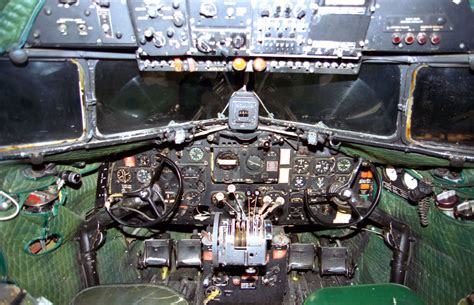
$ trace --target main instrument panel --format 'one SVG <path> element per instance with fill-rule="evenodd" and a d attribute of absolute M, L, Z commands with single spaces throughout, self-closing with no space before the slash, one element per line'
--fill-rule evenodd
<path fill-rule="evenodd" d="M 358 73 L 363 52 L 444 53 L 465 53 L 472 49 L 474 25 L 472 21 L 473 14 L 468 1 L 390 0 L 264 0 L 260 1 L 242 0 L 219 1 L 213 0 L 139 0 L 118 1 L 102 0 L 46 0 L 42 10 L 35 21 L 28 39 L 28 47 L 89 49 L 93 48 L 114 49 L 135 52 L 140 70 L 153 71 L 255 71 L 309 73 L 354 74 Z"/>
<path fill-rule="evenodd" d="M 293 147 L 285 142 L 277 145 L 267 145 L 264 141 L 270 139 L 265 134 L 253 143 L 242 144 L 229 140 L 223 140 L 213 145 L 205 141 L 196 141 L 189 146 L 176 150 L 167 148 L 150 150 L 131 155 L 106 164 L 99 179 L 99 193 L 106 194 L 100 197 L 101 201 L 110 194 L 133 192 L 149 185 L 162 155 L 174 161 L 179 168 L 183 179 L 183 188 L 177 211 L 172 215 L 171 222 L 175 224 L 192 225 L 211 225 L 216 213 L 229 213 L 234 217 L 241 213 L 262 216 L 262 219 L 270 219 L 274 224 L 285 225 L 312 224 L 305 210 L 305 201 L 311 204 L 311 208 L 330 217 L 331 221 L 346 223 L 348 215 L 342 215 L 340 210 L 329 209 L 330 204 L 340 204 L 334 196 L 337 188 L 347 184 L 354 174 L 355 178 L 351 186 L 358 195 L 370 203 L 373 199 L 375 186 L 372 172 L 368 170 L 357 171 L 357 160 L 327 149 L 317 150 L 310 149 L 306 146 Z M 165 203 L 170 204 L 176 200 L 178 185 L 176 174 L 170 169 L 165 167 L 157 182 L 162 190 Z"/>

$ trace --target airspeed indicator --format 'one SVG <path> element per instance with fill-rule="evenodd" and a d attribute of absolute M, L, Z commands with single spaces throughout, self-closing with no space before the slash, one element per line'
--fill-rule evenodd
<path fill-rule="evenodd" d="M 189 156 L 192 161 L 197 162 L 201 161 L 203 159 L 204 155 L 204 153 L 202 149 L 198 147 L 193 147 L 189 152 Z"/>

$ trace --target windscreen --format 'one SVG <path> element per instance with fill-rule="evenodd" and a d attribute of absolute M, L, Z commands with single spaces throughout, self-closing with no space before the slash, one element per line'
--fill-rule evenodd
<path fill-rule="evenodd" d="M 97 64 L 96 71 L 97 121 L 99 132 L 106 134 L 117 133 L 163 126 L 172 122 L 182 122 L 215 118 L 225 107 L 232 93 L 241 88 L 245 83 L 247 90 L 254 90 L 276 119 L 312 124 L 322 123 L 331 128 L 387 136 L 395 133 L 397 119 L 400 82 L 400 68 L 395 65 L 363 65 L 359 75 L 339 75 L 264 73 L 260 74 L 254 73 L 247 75 L 235 73 L 206 72 L 202 73 L 148 72 L 140 72 L 133 61 L 102 61 Z M 266 115 L 262 108 L 261 115 Z"/>
<path fill-rule="evenodd" d="M 445 143 L 460 146 L 474 146 L 474 73 L 468 68 L 438 68 L 424 67 L 419 70 L 416 77 L 416 82 L 413 99 L 411 122 L 411 135 L 413 139 L 421 141 L 428 141 L 438 143 Z"/>
<path fill-rule="evenodd" d="M 6 146 L 38 143 L 42 142 L 75 139 L 79 138 L 83 132 L 81 98 L 78 70 L 76 65 L 68 61 L 29 61 L 25 66 L 17 66 L 6 60 L 0 60 L 0 108 L 0 146 Z"/>

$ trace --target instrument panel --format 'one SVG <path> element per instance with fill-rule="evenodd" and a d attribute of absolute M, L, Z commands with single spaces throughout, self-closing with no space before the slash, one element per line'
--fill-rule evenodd
<path fill-rule="evenodd" d="M 228 71 L 306 73 L 358 74 L 363 52 L 436 53 L 465 53 L 472 49 L 474 25 L 471 21 L 473 14 L 468 1 L 450 1 L 420 0 L 414 1 L 374 0 L 264 0 L 260 1 L 240 0 L 223 1 L 207 0 L 168 0 L 88 1 L 70 0 L 66 1 L 46 0 L 42 10 L 36 19 L 27 40 L 27 47 L 46 48 L 70 48 L 89 49 L 94 48 L 119 49 L 136 53 L 139 69 L 145 71 Z"/>
<path fill-rule="evenodd" d="M 328 150 L 312 150 L 307 147 L 300 147 L 296 150 L 286 143 L 265 148 L 259 146 L 257 142 L 245 145 L 230 141 L 211 144 L 205 141 L 197 141 L 188 147 L 176 150 L 167 148 L 151 150 L 128 156 L 105 165 L 106 169 L 100 172 L 104 175 L 99 178 L 99 190 L 108 195 L 116 193 L 133 192 L 149 184 L 158 165 L 157 157 L 163 155 L 174 161 L 180 170 L 183 182 L 183 189 L 178 208 L 171 218 L 172 224 L 193 225 L 207 225 L 212 224 L 214 213 L 230 213 L 232 217 L 242 209 L 247 212 L 251 211 L 264 210 L 272 201 L 273 205 L 264 216 L 272 220 L 274 224 L 312 224 L 305 210 L 304 201 L 314 204 L 317 211 L 324 213 L 326 205 L 330 204 L 330 196 L 336 187 L 347 184 L 357 167 L 357 160 Z M 160 186 L 166 204 L 173 202 L 176 198 L 178 180 L 174 172 L 165 167 L 157 182 Z M 369 201 L 373 199 L 374 187 L 373 173 L 361 171 L 352 184 L 359 196 L 365 197 Z M 248 206 L 250 201 L 255 207 Z"/>

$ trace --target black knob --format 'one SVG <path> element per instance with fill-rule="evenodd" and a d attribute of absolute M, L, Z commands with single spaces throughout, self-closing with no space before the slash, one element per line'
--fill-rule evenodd
<path fill-rule="evenodd" d="M 24 49 L 18 49 L 11 51 L 9 54 L 10 59 L 13 63 L 18 65 L 25 64 L 28 60 L 28 55 Z"/>
<path fill-rule="evenodd" d="M 262 17 L 269 17 L 270 15 L 270 11 L 267 9 L 263 10 L 262 9 L 261 16 Z"/>
<path fill-rule="evenodd" d="M 155 33 L 154 36 L 153 42 L 156 47 L 159 48 L 163 47 L 165 45 L 166 41 L 165 37 L 160 33 Z"/>
<path fill-rule="evenodd" d="M 241 34 L 234 34 L 232 37 L 232 46 L 237 49 L 239 49 L 244 46 L 246 41 L 245 37 Z"/>
<path fill-rule="evenodd" d="M 299 19 L 300 19 L 304 18 L 306 14 L 305 10 L 300 10 L 299 12 L 298 10 L 297 17 Z"/>
<path fill-rule="evenodd" d="M 81 181 L 81 174 L 79 173 L 67 170 L 59 173 L 59 177 L 65 181 L 67 183 L 75 185 L 79 184 Z"/>
<path fill-rule="evenodd" d="M 153 37 L 154 33 L 154 29 L 152 28 L 147 28 L 144 32 L 144 36 L 147 40 L 151 40 Z"/>
<path fill-rule="evenodd" d="M 288 18 L 290 17 L 291 13 L 291 6 L 289 5 L 287 5 L 285 9 L 285 17 Z"/>
<path fill-rule="evenodd" d="M 172 4 L 172 5 L 174 9 L 178 9 L 180 6 L 180 4 L 178 0 L 174 0 Z"/>
<path fill-rule="evenodd" d="M 185 19 L 183 13 L 178 11 L 173 14 L 173 24 L 177 27 L 182 27 L 184 25 L 185 21 Z"/>
<path fill-rule="evenodd" d="M 196 46 L 199 51 L 203 53 L 208 53 L 214 50 L 216 46 L 216 41 L 213 35 L 207 34 L 199 36 L 196 42 Z"/>
<path fill-rule="evenodd" d="M 278 18 L 280 15 L 281 10 L 281 6 L 277 6 L 275 10 L 274 17 Z"/>
<path fill-rule="evenodd" d="M 444 25 L 446 22 L 446 18 L 444 17 L 438 17 L 436 22 L 437 22 L 438 25 Z"/>

